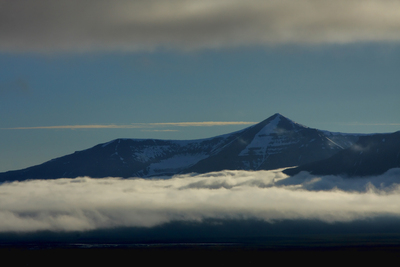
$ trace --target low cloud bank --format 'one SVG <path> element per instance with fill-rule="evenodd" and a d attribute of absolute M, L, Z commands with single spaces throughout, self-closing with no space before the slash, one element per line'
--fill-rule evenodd
<path fill-rule="evenodd" d="M 41 230 L 60 231 L 81 231 L 119 227 L 151 227 L 174 221 L 183 221 L 200 222 L 205 219 L 256 219 L 272 222 L 282 220 L 311 219 L 330 223 L 337 222 L 348 222 L 382 216 L 400 216 L 400 169 L 393 169 L 377 177 L 347 179 L 337 176 L 314 176 L 304 172 L 290 178 L 279 170 L 271 171 L 225 171 L 196 175 L 191 174 L 150 180 L 135 178 L 129 179 L 111 178 L 95 179 L 84 177 L 73 179 L 35 180 L 20 182 L 4 183 L 0 185 L 0 232 L 29 232 Z"/>

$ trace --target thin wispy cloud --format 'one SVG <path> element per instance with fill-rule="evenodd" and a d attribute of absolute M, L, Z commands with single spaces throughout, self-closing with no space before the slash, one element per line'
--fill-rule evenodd
<path fill-rule="evenodd" d="M 160 130 L 155 129 L 153 130 L 140 130 L 143 132 L 176 132 L 179 130 L 174 130 L 170 129 Z"/>
<path fill-rule="evenodd" d="M 2 129 L 9 130 L 22 130 L 41 129 L 72 129 L 70 130 L 77 129 L 109 129 L 128 128 L 139 128 L 141 127 L 136 127 L 133 125 L 115 125 L 112 124 L 108 125 L 69 125 L 49 126 L 44 126 L 24 127 L 2 128 Z"/>
<path fill-rule="evenodd" d="M 202 127 L 207 126 L 205 127 L 214 126 L 219 126 L 238 125 L 244 125 L 255 124 L 258 122 L 245 122 L 241 121 L 237 122 L 221 122 L 223 121 L 217 122 L 212 121 L 209 121 L 205 122 L 187 122 L 167 123 L 150 123 L 146 125 L 153 126 L 168 126 L 187 127 Z"/>
<path fill-rule="evenodd" d="M 98 124 L 92 125 L 70 125 L 48 126 L 21 127 L 3 128 L 1 129 L 6 130 L 23 130 L 46 129 L 50 130 L 55 129 L 68 129 L 72 130 L 77 129 L 119 129 L 146 128 L 169 127 L 206 127 L 219 126 L 242 125 L 249 125 L 256 124 L 256 122 L 245 122 L 241 121 L 237 122 L 227 122 L 219 121 L 221 122 L 209 121 L 204 122 L 182 122 L 160 123 L 135 123 L 126 125 L 106 124 L 102 125 Z M 159 130 L 162 131 L 175 131 L 173 130 Z"/>
<path fill-rule="evenodd" d="M 51 52 L 68 51 L 72 52 L 105 50 L 126 51 L 154 50 L 159 48 L 188 50 L 255 45 L 300 44 L 338 44 L 360 42 L 400 42 L 400 2 L 391 0 L 340 0 L 330 1 L 308 0 L 246 0 L 173 0 L 169 1 L 159 0 L 117 0 L 113 1 L 103 0 L 94 1 L 80 0 L 37 0 L 33 1 L 13 0 L 0 0 L 0 52 Z"/>

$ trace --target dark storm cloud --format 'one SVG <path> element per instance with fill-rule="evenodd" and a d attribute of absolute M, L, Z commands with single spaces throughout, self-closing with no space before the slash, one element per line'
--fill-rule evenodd
<path fill-rule="evenodd" d="M 307 44 L 344 43 L 378 41 L 400 41 L 400 2 L 391 0 L 338 0 L 332 1 L 300 0 L 296 1 L 286 0 L 272 1 L 258 0 L 173 0 L 169 1 L 159 0 L 118 0 L 114 1 L 102 0 L 93 1 L 87 0 L 39 0 L 31 1 L 15 0 L 11 1 L 0 0 L 0 52 L 38 52 L 120 50 L 127 51 L 150 50 L 158 48 L 169 48 L 185 50 L 247 45 L 271 45 L 284 43 Z"/>
<path fill-rule="evenodd" d="M 399 169 L 394 169 L 381 176 L 358 179 L 346 179 L 330 176 L 318 177 L 303 173 L 298 176 L 289 178 L 279 170 L 271 171 L 224 171 L 198 175 L 191 174 L 172 177 L 171 179 L 123 179 L 115 178 L 93 179 L 84 177 L 73 179 L 40 180 L 6 183 L 0 184 L 0 232 L 29 232 L 41 230 L 60 231 L 81 231 L 122 227 L 151 227 L 171 222 L 201 222 L 208 219 L 227 220 L 255 219 L 267 222 L 273 222 L 281 220 L 316 220 L 322 222 L 352 222 L 358 220 L 371 219 L 381 216 L 400 216 L 400 209 L 398 205 L 400 201 Z"/>

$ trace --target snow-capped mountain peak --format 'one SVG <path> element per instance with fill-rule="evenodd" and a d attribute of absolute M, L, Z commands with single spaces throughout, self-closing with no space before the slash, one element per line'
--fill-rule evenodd
<path fill-rule="evenodd" d="M 267 170 L 300 165 L 327 158 L 348 147 L 359 137 L 355 135 L 329 135 L 325 132 L 315 129 L 306 127 L 291 120 L 280 114 L 276 114 L 259 123 L 239 131 L 206 139 L 190 140 L 121 139 L 116 139 L 107 143 L 100 144 L 88 149 L 73 153 L 23 170 L 0 173 L 0 181 L 11 180 L 66 178 L 71 178 L 80 176 L 101 177 L 145 177 L 169 175 L 193 172 L 202 173 L 227 169 L 236 170 L 256 170 L 263 169 Z"/>

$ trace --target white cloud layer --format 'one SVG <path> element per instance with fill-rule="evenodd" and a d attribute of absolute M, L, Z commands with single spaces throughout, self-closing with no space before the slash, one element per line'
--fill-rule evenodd
<path fill-rule="evenodd" d="M 199 175 L 188 175 L 176 176 L 169 179 L 123 179 L 115 178 L 93 179 L 85 177 L 73 179 L 40 180 L 6 183 L 0 184 L 0 232 L 28 232 L 40 230 L 63 231 L 80 231 L 129 226 L 150 227 L 173 221 L 201 221 L 208 218 L 223 219 L 238 219 L 255 218 L 271 222 L 284 219 L 315 219 L 327 222 L 346 222 L 378 216 L 400 216 L 400 187 L 399 183 L 400 169 L 393 169 L 378 177 L 344 179 L 337 176 L 316 177 L 305 173 L 289 178 L 280 171 L 224 171 Z"/>
<path fill-rule="evenodd" d="M 272 45 L 285 43 L 304 44 L 349 43 L 357 42 L 400 41 L 400 2 L 395 0 L 339 0 L 331 1 L 309 0 L 166 0 L 96 0 L 37 0 L 33 1 L 15 0 L 0 0 L 0 52 L 39 52 L 117 50 L 129 51 L 152 50 L 160 47 L 186 50 L 248 45 Z"/>

